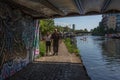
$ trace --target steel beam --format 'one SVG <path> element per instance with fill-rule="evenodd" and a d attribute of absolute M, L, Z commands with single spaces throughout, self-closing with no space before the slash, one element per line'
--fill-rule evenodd
<path fill-rule="evenodd" d="M 73 0 L 73 2 L 74 2 L 76 6 L 79 11 L 80 14 L 84 14 L 84 10 L 83 5 L 81 0 Z"/>
<path fill-rule="evenodd" d="M 105 0 L 101 9 L 102 14 L 108 7 L 112 1 L 113 0 Z"/>

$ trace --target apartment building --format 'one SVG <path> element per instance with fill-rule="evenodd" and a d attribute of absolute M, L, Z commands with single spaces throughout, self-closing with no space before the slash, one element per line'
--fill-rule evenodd
<path fill-rule="evenodd" d="M 102 22 L 105 27 L 109 29 L 111 28 L 115 30 L 116 28 L 116 15 L 114 14 L 103 14 L 102 17 Z"/>
<path fill-rule="evenodd" d="M 103 14 L 102 17 L 102 23 L 105 27 L 109 29 L 112 28 L 113 30 L 120 31 L 120 14 Z"/>

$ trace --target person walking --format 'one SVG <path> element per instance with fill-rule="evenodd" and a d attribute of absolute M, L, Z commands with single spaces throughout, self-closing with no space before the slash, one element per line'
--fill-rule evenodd
<path fill-rule="evenodd" d="M 51 37 L 52 38 L 53 48 L 53 55 L 58 55 L 58 51 L 59 45 L 60 36 L 58 30 L 56 29 L 55 28 L 54 32 Z"/>
<path fill-rule="evenodd" d="M 50 55 L 51 53 L 51 35 L 48 31 L 46 36 L 45 36 L 46 48 L 46 55 Z"/>

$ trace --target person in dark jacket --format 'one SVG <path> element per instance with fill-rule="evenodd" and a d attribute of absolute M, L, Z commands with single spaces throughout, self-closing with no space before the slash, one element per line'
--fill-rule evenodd
<path fill-rule="evenodd" d="M 58 30 L 56 29 L 55 28 L 54 32 L 51 37 L 52 38 L 53 46 L 53 55 L 58 55 L 58 51 L 59 45 L 60 36 Z"/>

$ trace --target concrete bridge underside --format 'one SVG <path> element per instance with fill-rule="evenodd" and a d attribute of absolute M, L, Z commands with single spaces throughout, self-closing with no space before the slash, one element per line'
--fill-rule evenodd
<path fill-rule="evenodd" d="M 0 80 L 1 80 L 5 79 L 14 74 L 18 71 L 20 70 L 33 60 L 33 57 L 39 53 L 39 24 L 38 26 L 39 22 L 35 19 L 56 18 L 62 17 L 77 16 L 92 15 L 108 13 L 115 13 L 120 12 L 120 4 L 119 6 L 120 0 L 0 0 Z"/>
<path fill-rule="evenodd" d="M 97 14 L 112 13 L 120 12 L 120 5 L 119 7 L 120 0 L 1 0 L 3 3 L 3 1 L 11 6 L 11 7 L 15 8 L 19 8 L 22 12 L 31 16 L 35 18 L 54 18 L 59 17 L 76 16 L 93 15 Z"/>

